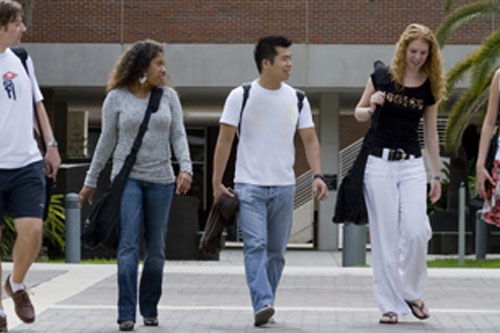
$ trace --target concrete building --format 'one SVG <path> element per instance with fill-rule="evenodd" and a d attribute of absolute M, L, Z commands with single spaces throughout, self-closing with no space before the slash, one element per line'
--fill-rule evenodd
<path fill-rule="evenodd" d="M 270 34 L 282 34 L 293 40 L 293 69 L 289 83 L 306 91 L 311 103 L 322 147 L 324 174 L 338 175 L 339 151 L 363 135 L 368 125 L 357 123 L 353 117 L 353 109 L 372 70 L 373 61 L 379 59 L 389 64 L 398 37 L 408 23 L 418 22 L 435 29 L 445 16 L 443 0 L 398 1 L 390 0 L 250 0 L 173 0 L 169 1 L 149 0 L 24 0 L 28 30 L 23 43 L 33 58 L 51 118 L 56 126 L 56 133 L 67 168 L 76 163 L 88 163 L 99 133 L 100 121 L 100 107 L 105 95 L 104 89 L 111 67 L 128 44 L 148 38 L 165 43 L 168 74 L 179 93 L 183 104 L 196 174 L 194 194 L 200 198 L 202 215 L 209 209 L 211 202 L 211 160 L 217 133 L 217 123 L 225 97 L 232 88 L 255 78 L 257 73 L 252 54 L 253 46 L 259 37 Z M 460 29 L 444 50 L 445 62 L 447 69 L 472 50 L 492 31 L 500 27 L 500 16 L 493 16 Z M 336 249 L 338 245 L 338 228 L 331 223 L 336 195 L 332 190 L 328 200 L 313 206 L 313 243 L 321 250 Z M 81 172 L 78 180 L 69 175 L 65 189 L 75 191 L 81 186 Z M 298 145 L 297 176 L 306 171 L 305 161 Z"/>

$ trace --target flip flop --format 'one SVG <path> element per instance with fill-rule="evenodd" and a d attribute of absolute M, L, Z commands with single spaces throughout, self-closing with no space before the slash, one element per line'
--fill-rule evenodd
<path fill-rule="evenodd" d="M 379 321 L 380 324 L 397 324 L 398 322 L 398 317 L 396 313 L 392 312 L 387 312 L 383 314 Z M 383 320 L 384 317 L 390 318 L 387 320 Z"/>
<path fill-rule="evenodd" d="M 431 316 L 427 313 L 426 315 L 424 311 L 425 307 L 425 304 L 422 300 L 422 304 L 420 306 L 415 302 L 405 301 L 409 307 L 413 315 L 417 318 L 421 320 L 424 320 L 429 318 Z M 425 314 L 423 316 L 419 315 L 415 310 L 415 308 L 419 310 L 422 314 Z"/>

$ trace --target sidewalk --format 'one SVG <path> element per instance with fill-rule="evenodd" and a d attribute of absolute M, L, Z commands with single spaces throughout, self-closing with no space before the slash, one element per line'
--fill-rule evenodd
<path fill-rule="evenodd" d="M 200 262 L 186 261 L 168 261 L 165 267 L 163 295 L 159 309 L 160 326 L 156 328 L 144 327 L 138 313 L 135 332 L 262 332 L 277 333 L 324 332 L 500 332 L 500 270 L 474 269 L 430 269 L 428 282 L 424 297 L 432 315 L 428 321 L 419 321 L 410 315 L 401 318 L 398 325 L 378 325 L 379 313 L 372 292 L 372 273 L 370 268 L 340 268 L 341 253 L 300 250 L 290 250 L 287 255 L 287 264 L 278 292 L 275 318 L 277 323 L 261 328 L 254 328 L 249 296 L 245 282 L 241 250 L 225 250 L 221 255 L 221 261 Z M 34 264 L 27 280 L 37 312 L 36 322 L 30 325 L 22 324 L 15 316 L 11 299 L 4 299 L 10 332 L 119 332 L 116 322 L 116 265 Z M 3 279 L 11 271 L 11 265 L 3 264 Z"/>

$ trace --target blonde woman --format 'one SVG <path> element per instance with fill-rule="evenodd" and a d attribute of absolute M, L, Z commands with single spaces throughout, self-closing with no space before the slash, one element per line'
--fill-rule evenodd
<path fill-rule="evenodd" d="M 108 93 L 103 105 L 102 118 L 102 130 L 92 162 L 79 195 L 80 207 L 86 199 L 92 204 L 98 177 L 109 158 L 112 154 L 112 177 L 117 175 L 130 151 L 144 116 L 151 92 L 154 87 L 163 87 L 163 94 L 158 110 L 152 114 L 139 151 L 122 195 L 120 213 L 120 237 L 117 254 L 118 270 L 118 324 L 121 331 L 133 331 L 136 317 L 137 298 L 145 326 L 158 326 L 158 312 L 157 307 L 162 291 L 163 266 L 165 261 L 165 243 L 168 216 L 174 192 L 184 195 L 191 186 L 192 168 L 182 114 L 181 104 L 175 91 L 165 85 L 166 79 L 166 72 L 163 48 L 159 43 L 149 40 L 136 43 L 123 53 L 117 62 L 110 76 L 107 89 Z M 139 259 L 139 248 L 141 232 L 141 223 L 144 224 L 144 262 L 139 290 L 139 297 L 137 297 L 137 275 Z M 172 166 L 170 145 L 172 146 L 180 166 L 180 173 L 175 177 Z"/>
<path fill-rule="evenodd" d="M 426 174 L 417 132 L 420 117 L 424 119 L 425 143 L 429 157 L 431 174 L 430 199 L 434 203 L 441 197 L 441 187 L 439 179 L 438 158 L 439 152 L 437 126 L 438 103 L 445 95 L 440 51 L 434 35 L 430 29 L 420 24 L 411 24 L 404 30 L 397 44 L 392 63 L 386 70 L 389 79 L 382 83 L 376 80 L 375 73 L 369 78 L 362 96 L 355 110 L 355 116 L 358 121 L 368 121 L 374 118 L 377 124 L 373 129 L 371 146 L 366 164 L 363 189 L 368 215 L 372 250 L 374 294 L 382 314 L 379 322 L 385 324 L 396 324 L 399 316 L 412 312 L 418 319 L 427 319 L 430 313 L 421 298 L 427 275 L 426 259 L 427 245 L 432 233 L 426 212 Z"/>

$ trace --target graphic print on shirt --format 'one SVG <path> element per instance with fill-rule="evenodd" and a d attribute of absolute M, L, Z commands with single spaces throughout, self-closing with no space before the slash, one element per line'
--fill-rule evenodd
<path fill-rule="evenodd" d="M 17 77 L 18 75 L 14 73 L 9 71 L 3 75 L 3 86 L 7 94 L 9 99 L 11 99 L 16 100 L 16 96 L 15 87 L 13 80 L 13 79 Z"/>
<path fill-rule="evenodd" d="M 424 109 L 424 101 L 425 100 L 407 96 L 402 94 L 388 93 L 386 99 L 388 101 L 395 104 L 400 105 L 406 108 L 416 109 L 420 110 L 420 111 Z"/>

